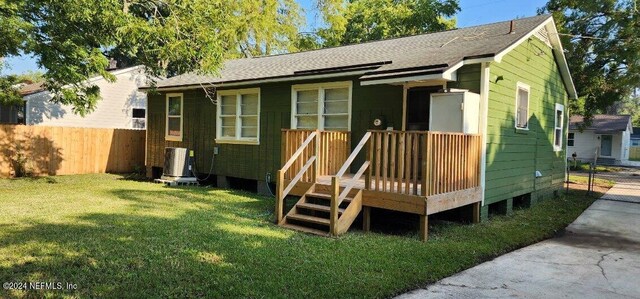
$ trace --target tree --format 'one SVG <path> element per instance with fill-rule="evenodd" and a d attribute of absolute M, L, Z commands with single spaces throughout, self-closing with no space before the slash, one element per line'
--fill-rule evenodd
<path fill-rule="evenodd" d="M 456 22 L 452 17 L 459 9 L 458 0 L 351 0 L 345 4 L 337 1 L 326 3 L 323 12 L 328 28 L 319 30 L 318 35 L 323 41 L 324 46 L 331 46 L 358 43 L 369 41 L 445 30 L 455 28 Z"/>
<path fill-rule="evenodd" d="M 18 77 L 14 75 L 8 76 L 0 76 L 0 105 L 12 106 L 17 105 L 22 105 L 22 98 L 16 85 L 20 83 Z"/>
<path fill-rule="evenodd" d="M 572 103 L 573 112 L 577 110 L 589 117 L 594 113 L 605 112 L 607 108 L 616 102 L 626 100 L 640 84 L 640 38 L 640 16 L 634 0 L 610 0 L 588 1 L 562 0 L 551 0 L 539 12 L 552 12 L 558 23 L 560 32 L 566 51 L 567 60 L 571 69 L 576 88 L 581 100 Z"/>
<path fill-rule="evenodd" d="M 46 86 L 53 93 L 53 102 L 73 105 L 76 113 L 83 115 L 93 110 L 99 98 L 99 88 L 85 80 L 99 74 L 107 80 L 116 80 L 106 69 L 110 57 L 117 57 L 128 64 L 143 64 L 151 78 L 174 75 L 192 71 L 203 74 L 215 74 L 225 59 L 233 57 L 287 52 L 295 50 L 297 30 L 301 21 L 299 6 L 292 0 L 105 0 L 0 0 L 0 34 L 3 38 L 0 48 L 0 57 L 23 54 L 36 56 L 39 65 L 48 70 L 44 75 Z"/>
<path fill-rule="evenodd" d="M 611 107 L 612 113 L 619 114 L 626 114 L 631 115 L 633 124 L 635 126 L 640 126 L 640 95 L 636 90 L 633 94 L 622 101 L 617 103 Z"/>

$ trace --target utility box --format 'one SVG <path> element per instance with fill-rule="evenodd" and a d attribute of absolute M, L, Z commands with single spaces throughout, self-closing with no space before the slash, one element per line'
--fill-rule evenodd
<path fill-rule="evenodd" d="M 479 131 L 480 95 L 466 90 L 454 90 L 448 92 L 431 94 L 429 125 L 430 131 L 445 132 L 455 132 L 469 134 L 477 134 Z"/>

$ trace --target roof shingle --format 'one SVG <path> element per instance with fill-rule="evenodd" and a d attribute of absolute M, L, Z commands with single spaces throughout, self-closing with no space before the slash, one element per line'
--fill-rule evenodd
<path fill-rule="evenodd" d="M 364 80 L 384 77 L 384 74 L 401 74 L 420 70 L 440 73 L 466 59 L 492 56 L 506 49 L 549 19 L 550 14 L 514 20 L 515 32 L 510 34 L 510 21 L 501 22 L 440 32 L 330 48 L 294 53 L 226 61 L 218 76 L 207 76 L 189 73 L 166 79 L 157 83 L 158 88 L 189 86 L 204 84 L 216 84 L 297 76 L 301 73 L 313 73 L 314 71 L 353 66 L 369 65 L 370 71 L 360 78 Z"/>
<path fill-rule="evenodd" d="M 591 130 L 597 133 L 612 133 L 616 132 L 625 131 L 628 127 L 632 116 L 626 115 L 593 115 L 592 122 L 589 127 L 583 128 L 586 130 Z M 579 126 L 584 123 L 584 117 L 580 115 L 574 115 L 570 117 L 569 130 L 579 130 Z"/>

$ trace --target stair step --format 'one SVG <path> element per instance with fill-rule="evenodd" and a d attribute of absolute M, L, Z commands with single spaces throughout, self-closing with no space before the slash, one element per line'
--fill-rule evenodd
<path fill-rule="evenodd" d="M 300 203 L 296 205 L 299 208 L 324 212 L 330 213 L 330 206 L 327 206 L 309 203 Z M 341 208 L 339 208 L 337 213 L 341 214 L 343 213 L 345 209 Z"/>
<path fill-rule="evenodd" d="M 279 226 L 286 228 L 295 230 L 307 233 L 323 236 L 330 236 L 329 232 L 324 231 L 316 229 L 306 227 L 292 224 L 282 224 Z"/>
<path fill-rule="evenodd" d="M 324 199 L 329 200 L 331 199 L 331 195 L 322 193 L 318 193 L 313 192 L 305 194 L 307 197 L 311 197 L 320 199 Z"/>
<path fill-rule="evenodd" d="M 291 214 L 293 215 L 288 215 L 287 218 L 298 221 L 311 223 L 329 226 L 330 224 L 330 220 L 325 218 L 316 217 L 307 215 L 299 214 Z"/>
<path fill-rule="evenodd" d="M 331 200 L 331 195 L 322 193 L 307 193 L 306 196 L 309 197 L 320 199 Z M 347 197 L 342 201 L 345 203 L 350 203 L 352 199 L 352 198 Z"/>

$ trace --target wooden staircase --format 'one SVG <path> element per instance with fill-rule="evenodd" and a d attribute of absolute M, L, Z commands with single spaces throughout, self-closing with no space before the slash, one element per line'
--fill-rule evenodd
<path fill-rule="evenodd" d="M 370 162 L 366 161 L 346 185 L 341 188 L 340 181 L 370 137 L 372 133 L 367 133 L 332 178 L 329 192 L 325 193 L 316 190 L 318 171 L 318 158 L 321 153 L 319 131 L 315 131 L 307 136 L 304 141 L 291 156 L 277 174 L 276 207 L 276 223 L 284 227 L 315 234 L 329 236 L 337 236 L 346 232 L 362 210 L 362 189 L 354 189 L 355 184 L 369 167 Z M 309 178 L 312 184 L 291 210 L 284 216 L 284 200 L 289 193 L 305 176 Z M 285 185 L 285 174 L 293 164 L 299 165 L 299 169 L 289 183 Z M 311 156 L 302 154 L 312 152 Z M 324 153 L 330 155 L 333 153 Z"/>
<path fill-rule="evenodd" d="M 341 202 L 336 203 L 337 211 L 335 214 L 337 219 L 332 219 L 332 195 L 328 193 L 315 192 L 315 183 L 300 199 L 278 225 L 292 229 L 309 233 L 325 236 L 342 234 L 346 232 L 362 210 L 362 190 L 359 190 L 354 197 L 345 197 Z"/>

